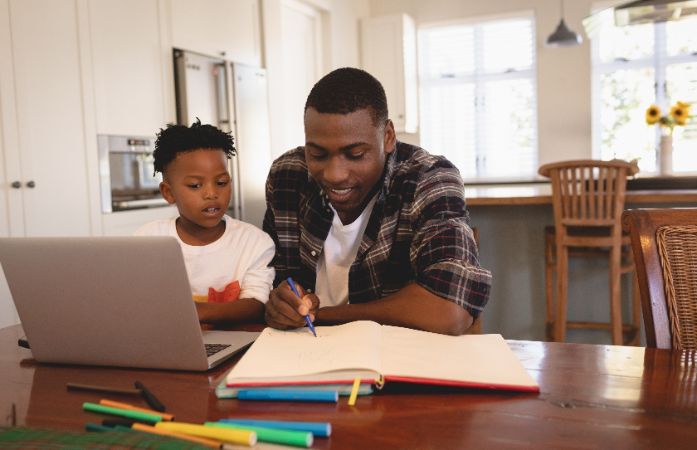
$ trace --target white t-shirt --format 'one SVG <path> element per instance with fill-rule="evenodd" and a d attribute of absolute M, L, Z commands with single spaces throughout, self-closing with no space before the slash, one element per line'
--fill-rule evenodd
<path fill-rule="evenodd" d="M 213 243 L 203 246 L 192 246 L 185 243 L 178 236 L 175 218 L 159 220 L 145 224 L 136 231 L 135 235 L 148 236 L 174 236 L 181 246 L 185 264 L 194 300 L 222 302 L 243 298 L 252 298 L 267 303 L 274 278 L 274 269 L 269 265 L 275 253 L 275 246 L 272 239 L 264 232 L 253 225 L 242 222 L 224 215 L 226 227 L 223 235 Z"/>
<path fill-rule="evenodd" d="M 348 277 L 350 268 L 355 259 L 377 197 L 376 195 L 366 206 L 360 216 L 350 224 L 344 225 L 333 207 L 329 204 L 334 214 L 331 227 L 318 260 L 315 291 L 319 299 L 321 307 L 347 304 L 349 296 Z"/>

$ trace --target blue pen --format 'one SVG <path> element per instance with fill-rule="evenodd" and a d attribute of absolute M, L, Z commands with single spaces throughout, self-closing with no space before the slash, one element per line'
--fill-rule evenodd
<path fill-rule="evenodd" d="M 252 389 L 239 389 L 237 395 L 238 400 L 258 400 L 281 401 L 325 402 L 329 402 L 334 403 L 338 402 L 338 391 L 321 391 L 306 389 L 272 389 L 254 388 Z"/>
<path fill-rule="evenodd" d="M 287 430 L 311 432 L 314 436 L 323 437 L 328 437 L 331 433 L 331 424 L 327 422 L 311 422 L 289 421 L 280 421 L 258 420 L 249 419 L 227 418 L 225 419 L 220 419 L 219 422 L 235 424 Z"/>
<path fill-rule="evenodd" d="M 294 282 L 291 277 L 287 277 L 287 281 L 291 289 L 295 295 L 299 298 L 301 298 L 301 297 L 296 287 Z M 309 314 L 308 314 L 304 316 L 305 322 L 307 323 L 308 327 L 315 337 L 317 337 L 317 335 L 314 327 L 310 318 Z"/>

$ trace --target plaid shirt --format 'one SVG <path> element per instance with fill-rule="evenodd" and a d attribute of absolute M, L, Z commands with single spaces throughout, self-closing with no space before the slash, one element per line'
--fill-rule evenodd
<path fill-rule="evenodd" d="M 398 142 L 395 150 L 388 157 L 381 187 L 357 254 L 349 272 L 349 303 L 360 303 L 382 298 L 396 292 L 411 282 L 415 282 L 434 294 L 458 304 L 476 318 L 488 300 L 492 274 L 479 266 L 477 249 L 469 223 L 464 196 L 463 182 L 456 168 L 443 157 L 431 155 L 421 148 Z M 275 286 L 290 275 L 310 292 L 314 290 L 317 263 L 332 223 L 333 214 L 319 185 L 309 176 L 302 146 L 280 156 L 272 165 L 266 186 L 267 210 L 263 227 L 276 243 L 276 254 L 272 263 L 276 271 Z"/>

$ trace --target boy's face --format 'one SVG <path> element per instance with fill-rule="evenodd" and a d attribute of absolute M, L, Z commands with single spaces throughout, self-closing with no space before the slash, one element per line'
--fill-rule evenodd
<path fill-rule="evenodd" d="M 305 159 L 311 176 L 318 182 L 344 224 L 352 223 L 361 213 L 374 192 L 374 188 L 381 178 L 385 164 L 386 156 L 394 150 L 395 138 L 394 128 L 390 120 L 378 125 L 374 124 L 371 111 L 367 108 L 346 114 L 319 113 L 313 108 L 308 108 L 305 113 Z"/>
<path fill-rule="evenodd" d="M 176 158 L 166 166 L 164 173 L 164 179 L 160 186 L 160 191 L 168 203 L 172 204 L 176 203 L 181 220 L 194 227 L 209 229 L 219 225 L 231 199 L 231 179 L 228 169 L 226 154 L 221 150 L 215 149 L 199 149 L 178 154 Z"/>

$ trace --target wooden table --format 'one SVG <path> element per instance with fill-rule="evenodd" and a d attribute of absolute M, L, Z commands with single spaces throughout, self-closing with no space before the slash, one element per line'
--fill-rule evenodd
<path fill-rule="evenodd" d="M 551 184 L 544 184 L 515 185 L 471 186 L 465 186 L 465 194 L 468 206 L 523 205 L 552 205 Z M 637 205 L 657 203 L 681 203 L 692 204 L 697 203 L 697 189 L 672 189 L 668 190 L 626 190 L 626 204 L 631 205 Z"/>
<path fill-rule="evenodd" d="M 140 380 L 158 396 L 177 420 L 199 422 L 232 416 L 273 419 L 329 421 L 333 424 L 333 434 L 329 439 L 316 438 L 314 448 L 431 448 L 436 449 L 469 448 L 694 448 L 697 440 L 697 364 L 695 354 L 631 347 L 515 341 L 509 341 L 509 345 L 541 387 L 541 394 L 531 394 L 430 388 L 391 385 L 377 395 L 359 398 L 356 408 L 347 406 L 345 397 L 338 404 L 268 403 L 216 399 L 212 389 L 224 376 L 231 363 L 207 373 L 191 373 L 144 370 L 39 365 L 30 360 L 30 352 L 15 345 L 22 328 L 16 326 L 0 330 L 0 425 L 12 425 L 13 417 L 17 425 L 79 430 L 88 422 L 98 422 L 102 417 L 81 411 L 82 402 L 99 400 L 100 394 L 66 391 L 66 382 L 77 382 L 131 387 L 134 380 Z M 112 399 L 135 402 L 133 397 L 110 395 Z"/>

